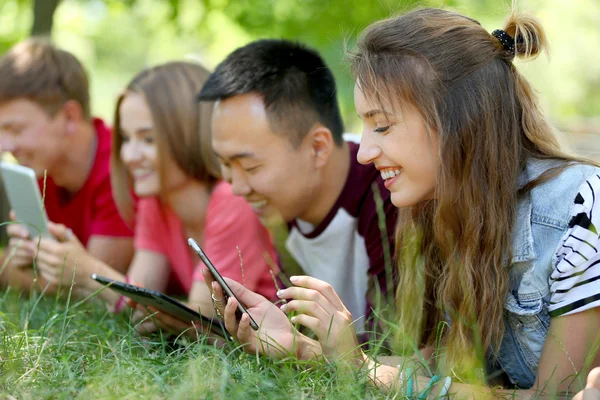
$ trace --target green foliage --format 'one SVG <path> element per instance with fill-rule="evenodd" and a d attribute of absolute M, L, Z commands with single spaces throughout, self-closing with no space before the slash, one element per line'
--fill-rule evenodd
<path fill-rule="evenodd" d="M 91 73 L 93 106 L 97 114 L 111 121 L 114 99 L 119 91 L 141 68 L 174 59 L 193 58 L 212 68 L 232 50 L 252 40 L 263 37 L 280 37 L 298 40 L 318 49 L 332 68 L 338 80 L 340 102 L 348 130 L 358 131 L 360 127 L 354 111 L 352 90 L 353 86 L 344 57 L 345 47 L 352 48 L 359 33 L 372 22 L 417 6 L 442 6 L 456 9 L 478 19 L 488 31 L 501 27 L 510 4 L 509 0 L 502 2 L 487 0 L 389 0 L 365 1 L 349 0 L 62 0 L 55 14 L 53 36 L 56 42 L 80 57 Z M 600 63 L 593 46 L 600 41 L 600 2 L 593 0 L 566 2 L 562 0 L 520 0 L 519 5 L 539 17 L 547 31 L 553 51 L 550 62 L 542 56 L 538 61 L 518 66 L 540 92 L 549 116 L 566 128 L 573 120 L 600 116 Z M 28 35 L 32 24 L 33 0 L 0 0 L 0 53 Z"/>

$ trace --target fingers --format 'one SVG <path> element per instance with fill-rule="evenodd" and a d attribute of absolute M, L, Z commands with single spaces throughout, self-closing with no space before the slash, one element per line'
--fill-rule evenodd
<path fill-rule="evenodd" d="M 211 294 L 213 305 L 215 312 L 218 316 L 222 318 L 224 314 L 227 301 L 222 289 L 218 283 L 213 281 L 211 286 L 212 294 Z"/>
<path fill-rule="evenodd" d="M 48 224 L 48 229 L 52 236 L 60 242 L 65 242 L 69 241 L 74 237 L 71 230 L 64 225 L 50 222 Z"/>
<path fill-rule="evenodd" d="M 345 308 L 341 300 L 331 285 L 326 282 L 310 276 L 302 275 L 304 276 L 294 276 L 290 277 L 290 281 L 297 287 L 303 287 L 307 289 L 311 289 L 317 291 L 331 303 L 336 309 L 341 310 Z"/>
<path fill-rule="evenodd" d="M 51 239 L 37 237 L 30 241 L 29 240 L 29 245 L 32 251 L 39 251 L 39 253 L 45 253 L 64 256 L 65 252 L 64 246 L 60 243 Z"/>
<path fill-rule="evenodd" d="M 31 266 L 33 262 L 34 254 L 30 249 L 28 242 L 22 239 L 11 238 L 9 241 L 8 247 L 5 253 L 7 262 L 12 266 L 21 267 L 27 266 Z"/>
<path fill-rule="evenodd" d="M 326 321 L 331 319 L 330 314 L 322 308 L 320 304 L 311 301 L 301 300 L 293 300 L 283 305 L 279 308 L 284 312 L 290 312 L 295 311 L 301 314 L 305 314 L 316 318 L 322 321 Z"/>
<path fill-rule="evenodd" d="M 588 375 L 586 388 L 593 388 L 600 389 L 600 367 L 595 367 L 597 368 L 592 369 Z"/>
<path fill-rule="evenodd" d="M 344 311 L 345 309 L 344 305 L 340 302 L 336 305 L 330 301 L 318 291 L 316 290 L 295 286 L 278 291 L 277 296 L 282 299 L 299 300 L 309 302 L 312 307 L 318 306 L 330 314 L 340 311 Z"/>
<path fill-rule="evenodd" d="M 16 221 L 16 213 L 11 209 L 9 213 L 9 217 L 12 221 Z"/>
<path fill-rule="evenodd" d="M 153 318 L 149 318 L 149 319 L 139 324 L 135 327 L 136 332 L 141 335 L 148 335 L 152 333 L 157 331 L 159 328 L 156 323 L 151 319 Z"/>
<path fill-rule="evenodd" d="M 29 239 L 30 237 L 29 232 L 26 226 L 21 224 L 14 223 L 10 223 L 8 224 L 7 225 L 7 235 L 12 238 L 25 239 Z"/>
<path fill-rule="evenodd" d="M 264 301 L 268 301 L 266 298 L 248 289 L 244 286 L 236 281 L 228 278 L 223 278 L 228 285 L 235 296 L 247 307 L 252 307 L 257 305 Z"/>
<path fill-rule="evenodd" d="M 212 282 L 215 281 L 214 278 L 210 272 L 207 268 L 202 268 L 201 272 L 204 278 L 205 283 L 211 292 L 212 294 Z"/>
<path fill-rule="evenodd" d="M 229 298 L 225 307 L 223 311 L 221 312 L 225 326 L 228 332 L 230 332 L 233 336 L 237 338 L 238 331 L 239 325 L 237 318 L 236 312 L 238 303 L 234 298 Z"/>
<path fill-rule="evenodd" d="M 250 327 L 250 319 L 248 314 L 244 313 L 241 318 L 239 324 L 237 331 L 237 341 L 243 344 L 248 344 L 252 343 L 255 336 L 254 330 Z M 247 350 L 251 350 L 249 347 Z M 234 301 L 236 299 L 231 299 Z"/>
<path fill-rule="evenodd" d="M 321 341 L 325 341 L 327 338 L 328 327 L 324 325 L 323 321 L 310 315 L 304 314 L 299 314 L 299 315 L 292 317 L 291 320 L 292 323 L 297 324 L 304 326 L 314 332 Z"/>

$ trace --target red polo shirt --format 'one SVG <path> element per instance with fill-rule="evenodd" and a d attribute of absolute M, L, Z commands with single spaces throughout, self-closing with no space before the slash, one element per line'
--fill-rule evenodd
<path fill-rule="evenodd" d="M 63 224 L 70 228 L 85 247 L 89 239 L 93 235 L 113 237 L 133 237 L 133 231 L 127 225 L 120 216 L 113 198 L 112 193 L 110 177 L 111 132 L 101 119 L 94 118 L 93 124 L 97 134 L 97 148 L 93 165 L 89 175 L 83 187 L 75 194 L 71 193 L 55 184 L 51 177 L 47 177 L 45 192 L 45 207 L 50 221 Z M 40 190 L 44 193 L 44 181 L 39 179 Z"/>

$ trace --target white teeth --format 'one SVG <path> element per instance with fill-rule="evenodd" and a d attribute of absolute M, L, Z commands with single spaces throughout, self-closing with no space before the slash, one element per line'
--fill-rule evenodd
<path fill-rule="evenodd" d="M 382 179 L 386 180 L 389 179 L 390 179 L 398 175 L 403 170 L 401 169 L 395 168 L 397 169 L 388 169 L 382 170 L 380 171 Z"/>
<path fill-rule="evenodd" d="M 249 203 L 253 209 L 260 209 L 267 205 L 267 201 L 265 200 L 260 200 L 262 201 L 250 202 Z"/>
<path fill-rule="evenodd" d="M 132 171 L 132 175 L 135 177 L 138 177 L 146 175 L 152 172 L 152 170 L 150 169 L 136 169 Z"/>

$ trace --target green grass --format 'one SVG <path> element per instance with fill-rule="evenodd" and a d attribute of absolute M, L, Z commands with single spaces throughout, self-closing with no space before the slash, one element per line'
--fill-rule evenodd
<path fill-rule="evenodd" d="M 364 377 L 353 373 L 337 373 L 335 366 L 324 363 L 313 363 L 310 367 L 298 361 L 290 360 L 274 361 L 244 353 L 235 344 L 219 349 L 200 341 L 192 343 L 184 339 L 175 340 L 157 335 L 143 339 L 135 333 L 127 315 L 114 315 L 94 299 L 82 303 L 36 294 L 29 296 L 21 295 L 10 290 L 0 291 L 0 399 L 12 399 L 49 398 L 54 399 L 79 398 L 88 399 L 181 398 L 234 399 L 267 398 L 276 399 L 307 398 L 332 399 L 336 398 L 355 399 L 382 397 L 381 393 L 370 386 Z"/>

